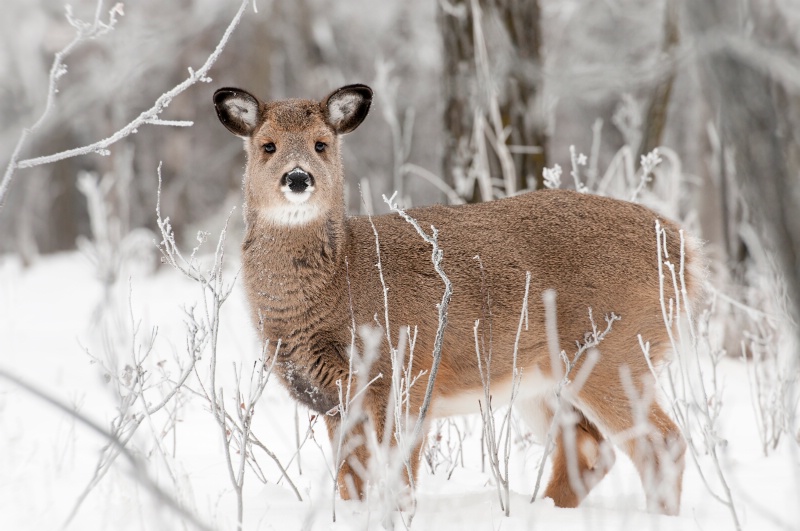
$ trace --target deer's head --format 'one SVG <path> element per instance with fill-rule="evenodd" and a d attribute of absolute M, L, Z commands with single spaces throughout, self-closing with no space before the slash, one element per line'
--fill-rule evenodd
<path fill-rule="evenodd" d="M 335 208 L 342 208 L 344 193 L 344 177 L 340 147 L 340 137 L 356 129 L 368 114 L 373 91 L 365 85 L 356 84 L 342 87 L 334 91 L 321 101 L 294 99 L 264 103 L 246 91 L 235 88 L 221 88 L 214 93 L 215 109 L 222 124 L 234 134 L 243 138 L 247 159 L 245 179 L 245 197 L 248 211 L 269 222 L 280 225 L 303 225 L 325 217 Z"/>

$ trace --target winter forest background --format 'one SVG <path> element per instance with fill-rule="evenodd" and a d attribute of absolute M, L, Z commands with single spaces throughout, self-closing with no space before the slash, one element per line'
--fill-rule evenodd
<path fill-rule="evenodd" d="M 238 522 L 248 529 L 388 527 L 498 529 L 561 526 L 601 529 L 797 529 L 800 525 L 800 428 L 797 423 L 800 329 L 800 1 L 794 0 L 406 0 L 327 2 L 319 0 L 205 0 L 112 2 L 39 0 L 4 0 L 0 13 L 0 313 L 0 529 L 232 529 Z M 486 467 L 483 418 L 440 421 L 427 451 L 415 518 L 393 514 L 385 495 L 361 504 L 333 500 L 327 434 L 273 382 L 251 370 L 260 352 L 237 280 L 243 152 L 215 116 L 210 97 L 219 86 L 240 86 L 264 99 L 319 98 L 337 86 L 358 82 L 369 84 L 376 93 L 370 117 L 344 144 L 349 206 L 352 213 L 386 213 L 382 195 L 396 193 L 403 206 L 484 201 L 531 189 L 559 186 L 639 201 L 672 218 L 705 241 L 709 262 L 708 297 L 698 341 L 677 357 L 675 371 L 692 374 L 686 388 L 670 389 L 687 416 L 682 426 L 691 445 L 680 518 L 646 514 L 633 465 L 619 465 L 578 510 L 558 510 L 544 500 L 528 504 L 544 448 L 515 421 L 508 435 L 513 471 L 504 478 Z M 221 398 L 206 384 L 218 373 Z M 497 495 L 504 481 L 512 496 Z"/>

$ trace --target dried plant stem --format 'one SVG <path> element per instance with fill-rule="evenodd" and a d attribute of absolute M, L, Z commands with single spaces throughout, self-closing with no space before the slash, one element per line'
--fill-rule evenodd
<path fill-rule="evenodd" d="M 680 259 L 679 269 L 677 273 L 667 254 L 666 232 L 657 219 L 655 225 L 656 235 L 660 301 L 663 317 L 669 340 L 676 357 L 682 379 L 683 396 L 679 394 L 670 371 L 669 384 L 672 395 L 684 408 L 681 415 L 677 416 L 685 435 L 690 452 L 707 488 L 714 497 L 729 509 L 736 531 L 742 530 L 729 485 L 721 465 L 718 450 L 721 440 L 716 434 L 715 427 L 716 414 L 710 410 L 709 396 L 705 386 L 703 369 L 700 364 L 699 341 L 688 293 L 685 276 L 685 240 L 683 230 L 680 231 Z M 699 416 L 707 449 L 712 461 L 717 478 L 723 490 L 723 496 L 714 494 L 704 476 L 700 467 L 694 440 L 691 436 L 690 419 L 694 416 Z M 687 324 L 691 350 L 694 355 L 698 385 L 690 386 L 689 365 L 680 346 L 683 342 L 683 327 L 678 326 L 677 320 L 681 313 L 681 304 L 687 316 Z M 665 268 L 669 270 L 674 297 L 668 297 Z M 691 393 L 687 394 L 687 389 L 698 390 L 702 394 L 698 398 Z M 679 338 L 672 331 L 677 327 Z"/>

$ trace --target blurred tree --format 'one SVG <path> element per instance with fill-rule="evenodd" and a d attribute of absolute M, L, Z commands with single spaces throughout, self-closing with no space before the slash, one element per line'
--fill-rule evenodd
<path fill-rule="evenodd" d="M 714 108 L 722 145 L 728 147 L 735 177 L 744 195 L 741 199 L 753 210 L 763 238 L 786 282 L 787 302 L 796 324 L 800 322 L 800 144 L 798 134 L 800 127 L 800 100 L 796 78 L 782 77 L 780 72 L 788 68 L 797 73 L 796 62 L 785 60 L 797 56 L 796 44 L 786 37 L 791 34 L 784 25 L 779 6 L 772 6 L 771 16 L 764 17 L 765 5 L 747 1 L 732 5 L 724 0 L 707 0 L 703 2 L 687 2 L 687 12 L 700 47 L 700 57 L 706 73 L 706 89 Z"/>
<path fill-rule="evenodd" d="M 439 1 L 437 16 L 442 37 L 444 58 L 443 81 L 445 99 L 443 173 L 447 182 L 469 201 L 474 202 L 492 199 L 487 189 L 469 178 L 475 156 L 481 151 L 475 147 L 480 130 L 475 121 L 480 112 L 489 124 L 493 96 L 497 96 L 500 118 L 507 135 L 503 140 L 514 159 L 514 184 L 502 191 L 507 194 L 541 184 L 542 170 L 546 164 L 547 139 L 539 100 L 542 96 L 540 10 L 538 0 L 490 0 L 479 6 L 477 0 Z M 479 55 L 487 48 L 492 68 L 502 67 L 501 75 L 484 76 Z M 499 173 L 499 153 L 489 161 L 494 173 Z M 481 10 L 485 10 L 488 42 L 481 42 L 484 32 Z M 463 189 L 464 183 L 473 184 L 469 189 Z M 501 34 L 492 34 L 491 29 Z"/>

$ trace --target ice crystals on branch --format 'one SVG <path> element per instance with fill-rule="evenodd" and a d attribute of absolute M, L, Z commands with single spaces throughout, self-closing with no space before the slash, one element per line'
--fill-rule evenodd
<path fill-rule="evenodd" d="M 587 158 L 583 153 L 578 154 L 575 149 L 575 145 L 570 145 L 571 167 L 572 165 L 571 175 L 574 181 L 576 191 L 582 193 L 586 193 L 590 190 L 581 182 L 578 167 L 587 165 Z"/>
<path fill-rule="evenodd" d="M 120 2 L 116 4 L 109 10 L 107 23 L 100 20 L 100 14 L 98 9 L 93 22 L 87 22 L 75 17 L 73 13 L 73 8 L 69 3 L 65 7 L 65 16 L 69 24 L 78 31 L 79 36 L 84 36 L 91 38 L 103 35 L 114 29 L 118 21 L 117 16 L 124 16 L 124 4 Z"/>
<path fill-rule="evenodd" d="M 124 4 L 121 2 L 117 2 L 112 8 L 109 12 L 109 20 L 108 24 L 102 23 L 104 22 L 99 22 L 100 26 L 106 31 L 108 31 L 114 28 L 117 22 L 117 15 L 124 16 Z"/>
<path fill-rule="evenodd" d="M 652 181 L 652 175 L 655 169 L 662 161 L 658 148 L 654 148 L 651 152 L 641 156 L 640 162 L 641 170 L 641 178 L 637 188 L 633 191 L 630 201 L 637 201 L 638 196 L 648 183 Z"/>
<path fill-rule="evenodd" d="M 192 67 L 187 67 L 188 73 L 189 71 L 190 78 L 195 79 L 201 82 L 208 83 L 212 82 L 212 78 L 201 73 L 195 72 Z"/>
<path fill-rule="evenodd" d="M 544 168 L 543 171 L 544 186 L 549 189 L 556 189 L 560 188 L 561 184 L 561 179 L 562 169 L 559 164 L 555 164 L 553 168 Z"/>
<path fill-rule="evenodd" d="M 662 162 L 658 148 L 654 148 L 650 153 L 641 156 L 641 160 L 640 162 L 643 173 L 647 175 L 652 173 L 657 166 Z"/>
<path fill-rule="evenodd" d="M 163 120 L 155 118 L 154 119 L 146 120 L 144 123 L 151 125 L 171 126 L 176 127 L 190 127 L 194 125 L 194 121 L 176 120 Z M 132 131 L 136 133 L 136 130 Z"/>

